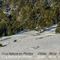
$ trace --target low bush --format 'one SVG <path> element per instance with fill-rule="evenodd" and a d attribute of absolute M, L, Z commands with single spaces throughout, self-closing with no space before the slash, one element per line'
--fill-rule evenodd
<path fill-rule="evenodd" d="M 0 43 L 0 47 L 3 47 L 2 43 L 1 45 Z"/>
<path fill-rule="evenodd" d="M 56 29 L 56 33 L 60 33 L 60 23 L 59 21 L 57 28 Z"/>

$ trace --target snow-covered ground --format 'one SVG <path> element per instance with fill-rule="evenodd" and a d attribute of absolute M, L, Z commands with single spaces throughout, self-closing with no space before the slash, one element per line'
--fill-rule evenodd
<path fill-rule="evenodd" d="M 47 60 L 45 59 L 49 60 L 48 59 L 52 60 L 57 60 L 57 57 L 55 55 L 57 54 L 59 57 L 58 56 L 58 60 L 60 60 L 60 55 L 59 56 L 60 53 L 60 34 L 55 34 L 56 25 L 55 25 L 51 27 L 44 32 L 43 33 L 39 33 L 39 32 L 34 30 L 25 32 L 18 34 L 10 36 L 5 37 L 1 37 L 0 40 L 0 44 L 4 45 L 2 46 L 4 47 L 0 47 L 0 60 L 42 60 L 43 57 L 43 60 Z M 51 57 L 50 55 L 47 59 L 46 56 L 47 57 L 49 53 L 51 53 L 52 51 L 52 54 L 50 54 L 54 56 L 52 59 L 50 59 Z"/>

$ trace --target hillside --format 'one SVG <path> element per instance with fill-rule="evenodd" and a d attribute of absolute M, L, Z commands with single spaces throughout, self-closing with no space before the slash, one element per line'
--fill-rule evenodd
<path fill-rule="evenodd" d="M 55 60 L 60 60 L 60 0 L 0 0 L 0 60 L 52 60 L 50 59 Z"/>

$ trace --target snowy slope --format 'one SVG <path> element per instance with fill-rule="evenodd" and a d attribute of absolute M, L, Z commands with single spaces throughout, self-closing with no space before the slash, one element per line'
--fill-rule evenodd
<path fill-rule="evenodd" d="M 0 38 L 0 44 L 4 45 L 2 46 L 4 47 L 0 47 L 0 56 L 1 60 L 10 60 L 8 59 L 10 58 L 5 58 L 8 56 L 2 54 L 6 53 L 5 54 L 10 52 L 13 53 L 11 52 L 17 53 L 21 53 L 26 54 L 28 52 L 32 53 L 31 54 L 33 53 L 34 55 L 32 56 L 36 56 L 39 52 L 43 51 L 41 52 L 47 52 L 47 53 L 51 51 L 56 51 L 54 50 L 59 51 L 60 49 L 60 34 L 55 34 L 56 25 L 55 25 L 51 27 L 44 32 L 42 33 L 40 33 L 37 31 L 32 30 L 34 31 L 28 31 L 23 33 L 10 36 Z M 16 59 L 9 59 L 11 60 L 15 60 Z M 18 57 L 16 60 L 19 60 Z M 32 60 L 34 59 L 29 59 Z M 24 52 L 25 52 L 26 53 L 24 53 Z M 11 55 L 11 57 L 12 57 L 12 56 Z M 4 56 L 4 59 L 3 58 Z M 22 60 L 23 60 L 23 59 L 22 58 Z M 27 60 L 27 59 L 26 58 L 26 60 Z"/>

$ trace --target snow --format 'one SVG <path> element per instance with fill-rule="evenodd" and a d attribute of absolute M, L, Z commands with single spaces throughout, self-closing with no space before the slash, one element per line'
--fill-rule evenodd
<path fill-rule="evenodd" d="M 19 59 L 24 60 L 40 60 L 41 59 L 42 60 L 41 56 L 42 57 L 44 57 L 43 60 L 47 59 L 46 56 L 47 55 L 39 55 L 37 54 L 41 52 L 42 53 L 47 53 L 48 54 L 50 52 L 55 53 L 56 52 L 57 53 L 58 52 L 59 54 L 60 50 L 60 34 L 55 34 L 56 25 L 55 25 L 51 27 L 44 32 L 43 33 L 39 33 L 39 32 L 34 30 L 30 31 L 26 31 L 15 35 L 4 37 L 0 38 L 0 44 L 1 44 L 5 47 L 0 47 L 0 59 L 3 60 L 21 60 Z M 16 41 L 16 42 L 13 41 L 17 40 Z M 56 60 L 56 59 L 57 58 L 53 59 Z M 4 46 L 5 45 L 7 46 Z"/>

